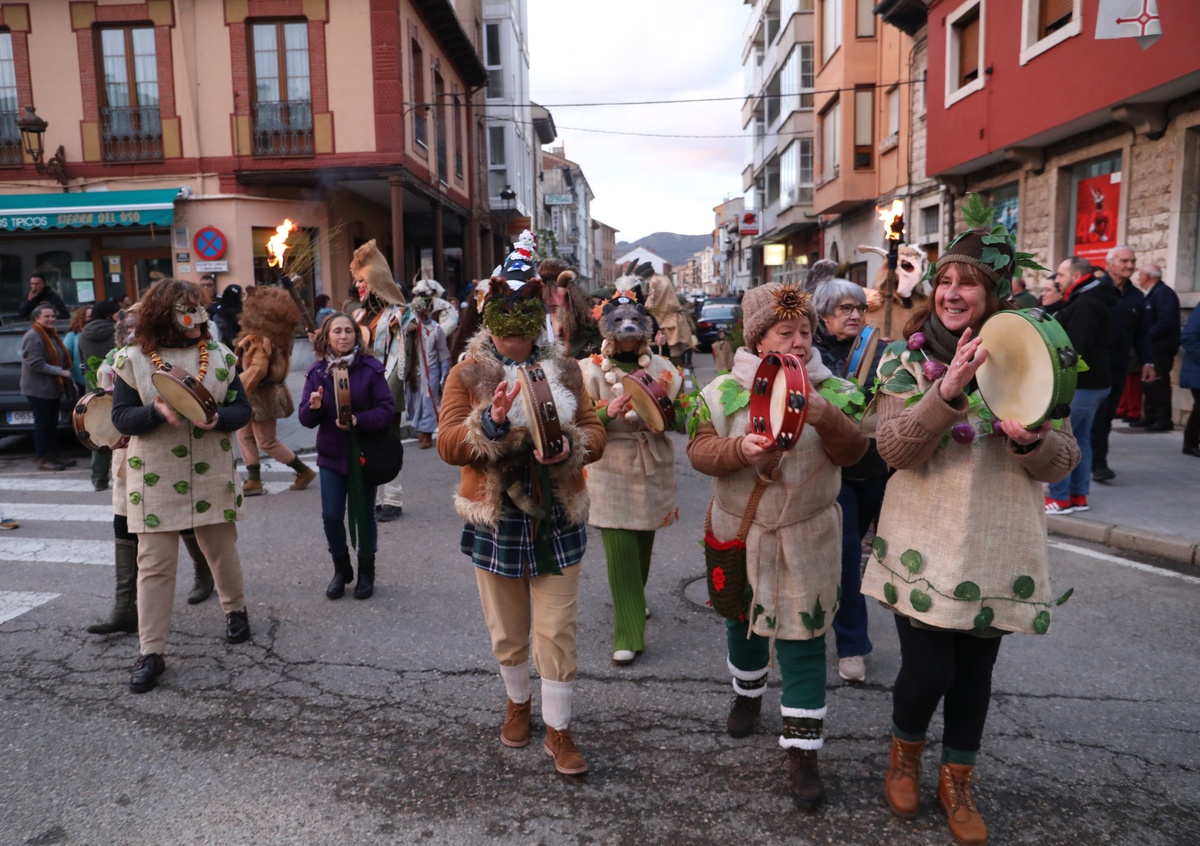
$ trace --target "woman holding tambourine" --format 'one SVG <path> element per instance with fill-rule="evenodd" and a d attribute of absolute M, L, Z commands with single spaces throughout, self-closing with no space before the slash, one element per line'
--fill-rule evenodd
<path fill-rule="evenodd" d="M 383 363 L 361 352 L 357 325 L 350 316 L 337 311 L 326 318 L 312 339 L 316 360 L 307 371 L 297 416 L 303 426 L 318 429 L 316 441 L 324 530 L 335 573 L 325 592 L 329 600 L 343 597 L 346 585 L 355 579 L 343 519 L 349 506 L 351 531 L 358 550 L 358 580 L 353 594 L 357 600 L 373 596 L 377 532 L 374 506 L 376 487 L 363 484 L 360 467 L 352 466 L 351 426 L 363 433 L 379 432 L 391 424 L 395 404 L 384 374 Z"/>
<path fill-rule="evenodd" d="M 992 671 L 1003 635 L 1009 632 L 1045 633 L 1052 603 L 1047 574 L 1046 526 L 1041 484 L 1064 478 L 1081 456 L 1067 424 L 1058 432 L 1048 420 L 1032 430 L 1013 419 L 995 420 L 975 388 L 976 375 L 989 356 L 979 336 L 986 319 L 1006 307 L 1014 266 L 1028 266 L 1027 256 L 1015 252 L 1015 239 L 991 220 L 993 213 L 973 195 L 964 212 L 973 227 L 951 243 L 936 264 L 931 305 L 915 313 L 903 330 L 907 340 L 891 344 L 878 369 L 882 384 L 876 399 L 876 436 L 879 454 L 897 471 L 889 481 L 874 543 L 863 578 L 863 593 L 878 599 L 895 614 L 902 662 L 893 693 L 893 736 L 884 791 L 893 812 L 904 819 L 918 815 L 920 804 L 920 760 L 927 728 L 940 700 L 945 702 L 938 801 L 947 814 L 951 833 L 960 844 L 985 843 L 986 827 L 972 797 L 973 772 L 990 700 Z"/>
<path fill-rule="evenodd" d="M 868 441 L 852 420 L 818 392 L 842 386 L 811 347 L 816 318 L 808 295 L 788 285 L 772 283 L 748 290 L 742 301 L 745 346 L 736 351 L 732 373 L 720 376 L 702 391 L 703 402 L 697 410 L 700 424 L 688 447 L 688 457 L 695 469 L 714 477 L 709 546 L 739 538 L 745 542 L 747 575 L 752 596 L 741 619 L 726 619 L 728 662 L 735 694 L 726 725 L 730 736 L 747 737 L 755 728 L 767 679 L 770 650 L 773 641 L 783 680 L 781 746 L 787 749 L 790 792 L 797 807 L 815 809 L 824 793 L 816 755 L 823 744 L 825 705 L 825 637 L 839 604 L 841 563 L 841 519 L 836 500 L 840 486 L 840 469 L 860 460 Z M 761 366 L 781 361 L 803 370 L 786 376 L 806 398 L 800 402 L 789 386 L 787 407 L 807 413 L 802 430 L 763 429 L 763 418 L 755 413 Z M 743 538 L 743 517 L 750 511 L 753 515 Z M 782 360 L 777 353 L 797 357 Z"/>
<path fill-rule="evenodd" d="M 132 343 L 114 354 L 113 426 L 130 439 L 125 453 L 128 531 L 137 535 L 137 609 L 141 655 L 130 678 L 130 691 L 140 694 L 154 688 L 165 669 L 164 652 L 171 619 L 180 531 L 194 529 L 197 543 L 207 559 L 226 620 L 226 641 L 239 644 L 251 637 L 243 592 L 243 576 L 237 546 L 236 522 L 241 515 L 242 497 L 232 444 L 233 433 L 248 422 L 252 411 L 234 367 L 236 360 L 229 348 L 209 339 L 206 313 L 200 288 L 186 281 L 163 277 L 150 287 L 141 300 Z"/>

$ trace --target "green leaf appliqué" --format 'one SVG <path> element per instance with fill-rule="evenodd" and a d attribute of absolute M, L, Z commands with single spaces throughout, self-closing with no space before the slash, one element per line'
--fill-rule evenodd
<path fill-rule="evenodd" d="M 130 456 L 127 461 L 128 464 L 131 469 L 138 470 L 142 469 L 143 465 L 143 461 L 140 457 L 134 456 Z"/>
<path fill-rule="evenodd" d="M 160 524 L 160 520 L 158 516 L 154 514 L 150 514 L 145 517 L 144 521 L 145 525 L 151 528 L 155 528 Z"/>
<path fill-rule="evenodd" d="M 211 508 L 211 503 L 205 500 L 197 501 L 195 508 L 198 513 L 204 513 Z"/>
<path fill-rule="evenodd" d="M 224 519 L 228 522 L 235 522 L 237 518 L 236 510 L 232 509 L 225 509 L 223 512 Z"/>
<path fill-rule="evenodd" d="M 214 374 L 219 381 L 225 381 L 228 377 L 230 371 L 226 368 L 219 368 L 214 369 Z"/>
<path fill-rule="evenodd" d="M 178 493 L 182 495 L 188 493 L 190 489 L 190 484 L 186 481 L 179 481 L 174 483 L 172 487 Z"/>
<path fill-rule="evenodd" d="M 917 551 L 913 549 L 907 549 L 900 557 L 901 563 L 914 575 L 920 572 L 924 562 L 923 556 Z"/>
<path fill-rule="evenodd" d="M 963 581 L 957 585 L 954 591 L 954 596 L 959 599 L 969 601 L 978 601 L 981 597 L 981 592 L 979 587 L 976 583 L 969 581 Z"/>
<path fill-rule="evenodd" d="M 232 448 L 232 444 L 228 438 L 223 438 L 220 442 L 220 446 L 223 451 L 229 452 Z"/>
<path fill-rule="evenodd" d="M 194 465 L 194 471 L 198 474 L 202 475 L 206 473 L 212 466 L 205 462 L 199 462 Z"/>
<path fill-rule="evenodd" d="M 152 487 L 157 484 L 161 477 L 157 474 L 152 472 L 148 472 L 143 477 L 145 485 L 149 487 Z"/>
<path fill-rule="evenodd" d="M 1020 577 L 1014 582 L 1013 591 L 1016 596 L 1022 599 L 1028 599 L 1033 595 L 1035 588 L 1034 580 L 1029 576 L 1025 575 Z"/>
<path fill-rule="evenodd" d="M 1054 601 L 1055 606 L 1061 606 L 1066 603 L 1073 594 L 1074 588 L 1070 588 L 1057 599 Z"/>
<path fill-rule="evenodd" d="M 877 559 L 882 562 L 885 557 L 886 557 L 888 545 L 886 540 L 877 535 L 872 542 L 872 549 Z"/>
<path fill-rule="evenodd" d="M 732 377 L 722 382 L 719 388 L 720 398 L 723 412 L 727 417 L 732 415 L 742 408 L 749 404 L 750 392 L 741 388 L 739 384 Z"/>
<path fill-rule="evenodd" d="M 973 625 L 976 630 L 985 630 L 991 627 L 994 617 L 994 610 L 988 607 L 983 607 L 975 617 Z"/>
<path fill-rule="evenodd" d="M 183 458 L 187 456 L 188 452 L 188 448 L 184 445 L 178 445 L 170 449 L 170 451 L 176 458 Z"/>
<path fill-rule="evenodd" d="M 895 605 L 898 600 L 898 591 L 894 584 L 888 582 L 884 584 L 884 591 L 885 599 L 889 605 Z"/>
<path fill-rule="evenodd" d="M 237 390 L 231 389 L 225 394 L 224 404 L 228 405 L 232 403 L 236 400 L 237 396 Z"/>
<path fill-rule="evenodd" d="M 932 599 L 926 592 L 914 588 L 910 594 L 910 602 L 915 611 L 922 612 L 928 611 L 932 604 Z"/>
<path fill-rule="evenodd" d="M 1032 626 L 1035 632 L 1040 635 L 1044 634 L 1048 631 L 1050 624 L 1050 611 L 1044 610 L 1035 615 Z"/>
<path fill-rule="evenodd" d="M 129 499 L 132 504 L 136 506 L 141 503 L 142 497 L 141 493 L 137 491 L 134 491 L 129 493 Z"/>
<path fill-rule="evenodd" d="M 225 356 L 225 360 L 227 367 L 232 368 L 237 364 L 237 358 L 232 354 L 228 354 Z"/>

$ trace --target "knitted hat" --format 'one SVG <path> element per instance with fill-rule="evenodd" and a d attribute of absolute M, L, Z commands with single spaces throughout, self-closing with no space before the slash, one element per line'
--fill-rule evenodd
<path fill-rule="evenodd" d="M 766 333 L 779 321 L 804 316 L 812 321 L 813 313 L 810 296 L 798 287 L 781 283 L 770 283 L 750 289 L 744 294 L 741 305 L 742 313 L 744 346 L 753 352 Z"/>

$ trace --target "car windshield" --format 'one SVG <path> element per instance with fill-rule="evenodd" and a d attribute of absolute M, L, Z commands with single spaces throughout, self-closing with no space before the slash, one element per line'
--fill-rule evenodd
<path fill-rule="evenodd" d="M 11 334 L 9 335 L 0 335 L 0 363 L 13 363 L 20 364 L 22 357 L 22 349 L 23 335 Z"/>
<path fill-rule="evenodd" d="M 735 304 L 706 304 L 701 311 L 701 319 L 706 320 L 734 320 L 737 307 Z"/>

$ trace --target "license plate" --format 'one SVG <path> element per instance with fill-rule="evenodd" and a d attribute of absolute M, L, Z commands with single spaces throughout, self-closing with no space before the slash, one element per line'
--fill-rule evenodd
<path fill-rule="evenodd" d="M 34 421 L 33 411 L 14 411 L 7 413 L 7 422 L 11 425 L 32 425 Z"/>

